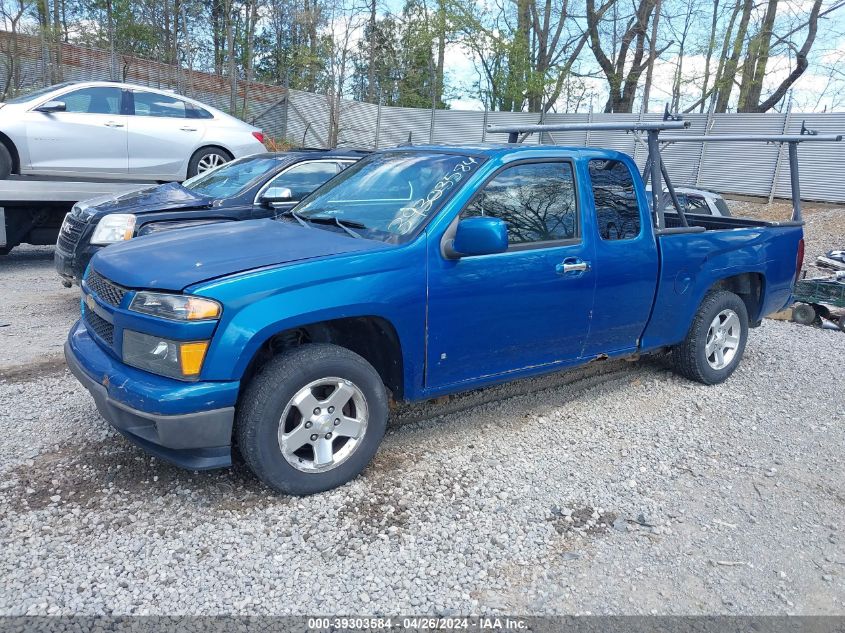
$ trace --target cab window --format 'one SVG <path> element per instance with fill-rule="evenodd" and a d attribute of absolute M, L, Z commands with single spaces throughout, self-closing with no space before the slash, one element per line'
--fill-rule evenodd
<path fill-rule="evenodd" d="M 515 245 L 566 240 L 575 238 L 577 211 L 575 188 L 572 165 L 568 162 L 545 162 L 541 163 L 526 163 L 507 168 L 495 175 L 474 197 L 462 213 L 462 217 L 486 216 L 499 218 L 507 223 L 509 243 Z"/>
<path fill-rule="evenodd" d="M 627 165 L 618 160 L 593 159 L 589 161 L 589 172 L 594 200 L 598 229 L 601 238 L 608 241 L 630 239 L 638 236 L 640 232 L 640 211 L 636 196 L 633 177 Z"/>

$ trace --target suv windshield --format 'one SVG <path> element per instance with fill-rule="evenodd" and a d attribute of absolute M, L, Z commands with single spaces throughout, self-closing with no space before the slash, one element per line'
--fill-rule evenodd
<path fill-rule="evenodd" d="M 265 174 L 279 164 L 279 157 L 265 156 L 250 156 L 235 160 L 184 181 L 183 187 L 201 195 L 219 199 L 234 197 L 243 191 L 257 178 Z"/>
<path fill-rule="evenodd" d="M 57 84 L 35 90 L 26 94 L 20 95 L 12 99 L 6 100 L 6 103 L 12 104 L 23 103 L 36 99 L 44 95 L 59 89 L 70 86 L 75 85 L 75 82 L 66 82 Z"/>
<path fill-rule="evenodd" d="M 454 193 L 482 162 L 478 157 L 423 151 L 396 150 L 372 155 L 350 167 L 316 191 L 295 208 L 296 215 L 305 220 L 328 220 L 357 228 L 366 237 L 395 242 L 403 242 Z"/>

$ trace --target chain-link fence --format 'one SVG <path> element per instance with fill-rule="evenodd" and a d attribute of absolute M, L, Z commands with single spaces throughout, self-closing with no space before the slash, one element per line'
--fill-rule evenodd
<path fill-rule="evenodd" d="M 228 112 L 234 100 L 236 114 L 264 130 L 266 135 L 294 146 L 381 148 L 407 143 L 471 144 L 506 141 L 504 135 L 491 135 L 486 132 L 487 125 L 647 120 L 659 120 L 661 115 L 611 114 L 546 114 L 401 108 L 344 100 L 235 78 L 233 83 L 228 77 L 63 43 L 60 56 L 38 38 L 0 32 L 0 82 L 6 94 L 32 89 L 58 81 L 108 79 L 162 88 L 169 88 Z M 770 197 L 790 197 L 790 185 L 786 147 L 757 143 L 682 143 L 664 148 L 663 155 L 676 186 L 700 187 L 726 193 Z M 845 133 L 845 113 L 801 114 L 791 112 L 758 114 L 687 114 L 690 128 L 680 134 L 702 135 L 799 133 L 803 124 L 822 133 Z M 845 148 L 844 143 L 817 143 L 799 149 L 802 198 L 809 200 L 845 203 L 845 186 L 842 182 Z M 525 142 L 608 147 L 630 153 L 642 167 L 648 152 L 635 134 L 623 132 L 585 132 L 548 133 L 529 137 Z"/>

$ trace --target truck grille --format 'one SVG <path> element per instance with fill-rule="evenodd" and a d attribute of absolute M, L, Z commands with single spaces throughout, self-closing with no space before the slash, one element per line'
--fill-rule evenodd
<path fill-rule="evenodd" d="M 86 220 L 77 216 L 75 211 L 72 211 L 66 215 L 60 230 L 57 242 L 57 247 L 64 252 L 72 255 L 87 223 Z"/>
<path fill-rule="evenodd" d="M 101 339 L 110 346 L 113 346 L 114 332 L 114 326 L 91 310 L 86 308 L 84 315 L 84 320 L 87 328 L 94 333 Z"/>
<path fill-rule="evenodd" d="M 86 285 L 90 291 L 106 303 L 116 307 L 119 306 L 123 298 L 128 293 L 126 289 L 106 279 L 92 269 L 85 280 Z"/>

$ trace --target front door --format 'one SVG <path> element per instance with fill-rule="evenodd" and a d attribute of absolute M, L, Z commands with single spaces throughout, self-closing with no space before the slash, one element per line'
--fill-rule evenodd
<path fill-rule="evenodd" d="M 31 110 L 25 114 L 30 167 L 35 172 L 51 174 L 70 174 L 86 176 L 126 176 L 128 163 L 127 136 L 127 117 L 122 114 L 122 89 L 115 87 L 94 86 L 71 91 L 53 99 L 66 103 L 66 111 L 47 113 Z"/>
<path fill-rule="evenodd" d="M 510 247 L 507 252 L 452 260 L 433 255 L 429 275 L 427 387 L 436 389 L 519 370 L 580 359 L 589 328 L 594 288 L 591 247 L 581 237 L 573 163 L 565 160 L 537 162 L 521 162 L 506 167 L 494 174 L 461 213 L 461 217 L 490 216 L 502 218 L 508 225 Z"/>

